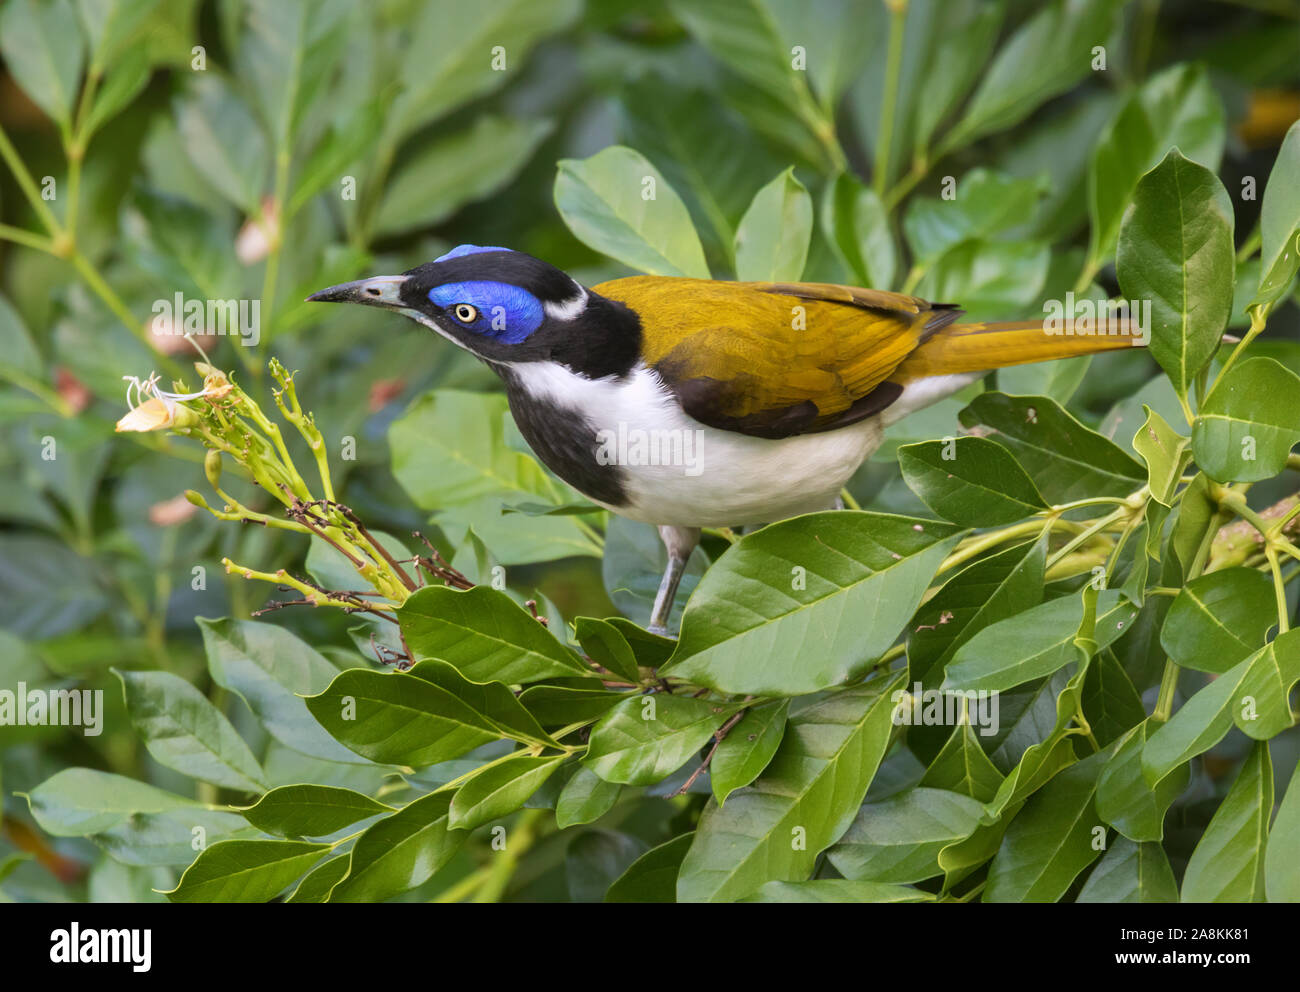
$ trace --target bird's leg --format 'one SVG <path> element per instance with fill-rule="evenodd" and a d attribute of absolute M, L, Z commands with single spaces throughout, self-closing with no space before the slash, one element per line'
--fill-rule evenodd
<path fill-rule="evenodd" d="M 657 529 L 668 553 L 668 561 L 656 597 L 648 629 L 651 633 L 668 636 L 668 624 L 677 590 L 690 555 L 699 542 L 701 533 L 699 528 L 661 526 Z"/>

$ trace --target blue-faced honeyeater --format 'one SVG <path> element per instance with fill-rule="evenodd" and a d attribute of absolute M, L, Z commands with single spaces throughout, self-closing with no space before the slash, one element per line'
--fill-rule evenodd
<path fill-rule="evenodd" d="M 884 429 L 907 414 L 950 395 L 993 369 L 1127 347 L 1139 340 L 1125 333 L 1074 336 L 1045 333 L 1043 322 L 958 323 L 962 310 L 899 293 L 823 283 L 734 282 L 655 276 L 620 278 L 588 288 L 540 258 L 503 248 L 465 245 L 401 275 L 373 277 L 320 290 L 309 300 L 356 303 L 396 310 L 477 356 L 501 376 L 518 429 L 545 466 L 586 497 L 618 514 L 657 526 L 669 554 L 651 618 L 651 630 L 666 632 L 677 586 L 702 528 L 760 524 L 834 507 L 848 478 L 881 444 Z M 610 457 L 610 438 L 661 439 L 692 458 Z"/>

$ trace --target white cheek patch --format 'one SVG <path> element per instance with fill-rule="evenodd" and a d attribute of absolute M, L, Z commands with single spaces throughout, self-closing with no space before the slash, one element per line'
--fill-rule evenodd
<path fill-rule="evenodd" d="M 556 302 L 548 301 L 543 304 L 547 316 L 560 321 L 568 321 L 572 320 L 585 311 L 588 301 L 588 296 L 586 290 L 579 286 L 577 295 L 565 301 Z"/>

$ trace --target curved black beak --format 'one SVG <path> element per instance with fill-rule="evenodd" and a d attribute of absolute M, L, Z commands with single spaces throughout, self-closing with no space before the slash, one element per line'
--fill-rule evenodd
<path fill-rule="evenodd" d="M 340 284 L 323 289 L 305 298 L 309 302 L 331 302 L 352 303 L 393 308 L 398 308 L 408 306 L 401 298 L 401 289 L 408 277 L 403 275 L 397 276 L 381 276 Z"/>

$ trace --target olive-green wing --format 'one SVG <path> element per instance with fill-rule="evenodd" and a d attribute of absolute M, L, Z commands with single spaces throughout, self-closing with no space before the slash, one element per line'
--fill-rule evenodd
<path fill-rule="evenodd" d="M 778 438 L 833 429 L 870 416 L 894 402 L 902 387 L 887 380 L 896 368 L 928 336 L 957 318 L 961 311 L 901 294 L 823 283 L 744 283 L 647 276 L 616 280 L 593 287 L 597 293 L 630 306 L 641 319 L 643 357 L 675 393 L 687 413 L 704 424 L 759 437 Z"/>

